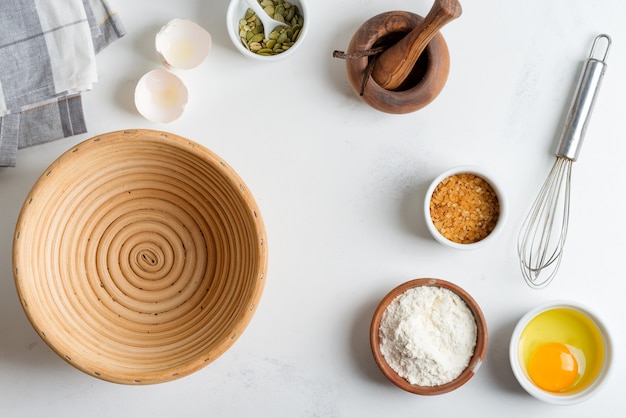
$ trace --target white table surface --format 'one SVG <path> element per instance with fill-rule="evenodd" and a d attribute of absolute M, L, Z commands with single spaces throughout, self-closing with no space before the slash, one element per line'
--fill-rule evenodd
<path fill-rule="evenodd" d="M 226 1 L 115 1 L 129 34 L 97 56 L 100 82 L 83 99 L 90 133 L 19 151 L 17 167 L 0 170 L 0 417 L 245 417 L 439 417 L 464 416 L 551 417 L 624 416 L 624 389 L 626 385 L 623 265 L 625 240 L 623 161 L 626 150 L 622 127 L 626 108 L 626 4 L 623 0 L 465 1 L 463 15 L 442 30 L 451 52 L 451 71 L 443 93 L 427 108 L 407 115 L 387 115 L 365 105 L 350 91 L 344 61 L 330 57 L 334 49 L 345 49 L 358 26 L 374 15 L 394 9 L 426 14 L 431 1 L 309 0 L 310 31 L 302 49 L 286 61 L 263 65 L 238 54 L 225 31 Z M 102 381 L 74 369 L 49 349 L 29 324 L 17 298 L 11 272 L 12 238 L 20 207 L 32 184 L 51 162 L 76 143 L 98 134 L 127 128 L 149 128 L 169 131 L 196 141 L 220 155 L 240 174 L 258 201 L 268 230 L 269 269 L 262 301 L 246 332 L 225 354 L 200 371 L 176 381 L 150 386 L 126 386 Z M 435 277 L 455 282 L 475 297 L 486 315 L 490 339 L 485 362 L 476 376 L 458 391 L 434 397 L 422 397 L 404 392 L 387 381 L 373 361 L 368 340 L 369 322 L 379 300 L 396 285 L 417 277 Z M 615 344 L 614 371 L 607 386 L 594 398 L 569 408 L 539 402 L 524 392 L 513 377 L 508 361 L 508 344 L 514 325 L 524 312 L 545 301 L 565 298 L 585 303 L 606 320 Z M 516 240 L 521 221 L 554 161 L 553 149 L 578 73 L 596 35 L 604 31 L 613 37 L 608 67 L 579 161 L 574 164 L 571 219 L 565 256 L 558 277 L 546 290 L 536 291 L 525 286 L 517 263 Z M 427 234 L 421 206 L 428 183 L 443 170 L 461 164 L 479 165 L 491 171 L 504 186 L 511 212 L 504 232 L 493 244 L 472 252 L 459 252 L 439 245 Z M 209 58 L 197 69 L 179 73 L 190 89 L 189 107 L 180 119 L 166 126 L 146 121 L 134 110 L 133 89 L 141 74 L 160 66 L 154 55 L 153 38 L 159 27 L 174 17 L 194 19 L 212 33 L 214 45 Z"/>

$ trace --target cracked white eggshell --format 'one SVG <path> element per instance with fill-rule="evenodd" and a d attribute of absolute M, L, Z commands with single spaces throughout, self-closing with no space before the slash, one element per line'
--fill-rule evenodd
<path fill-rule="evenodd" d="M 155 46 L 157 54 L 160 60 L 166 68 L 183 69 L 191 69 L 201 64 L 208 55 L 212 45 L 212 39 L 210 33 L 193 21 L 181 19 L 173 19 L 161 28 L 155 38 Z"/>
<path fill-rule="evenodd" d="M 188 90 L 180 78 L 168 71 L 160 69 L 155 69 L 145 74 L 138 82 L 135 91 L 135 105 L 140 114 L 150 121 L 164 123 L 172 122 L 181 116 L 188 101 Z"/>

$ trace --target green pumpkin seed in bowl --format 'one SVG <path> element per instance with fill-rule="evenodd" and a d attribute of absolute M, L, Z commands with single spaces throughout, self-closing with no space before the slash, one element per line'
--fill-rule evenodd
<path fill-rule="evenodd" d="M 256 0 L 267 15 L 277 21 L 284 22 L 284 26 L 277 26 L 265 37 L 263 23 L 254 11 L 248 7 L 246 0 L 232 0 L 227 13 L 227 25 L 230 37 L 237 49 L 245 55 L 252 58 L 271 61 L 291 55 L 303 39 L 308 27 L 305 8 L 301 0 Z"/>

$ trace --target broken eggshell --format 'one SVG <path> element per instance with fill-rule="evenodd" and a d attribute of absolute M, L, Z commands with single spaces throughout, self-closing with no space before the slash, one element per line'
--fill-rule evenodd
<path fill-rule="evenodd" d="M 155 38 L 155 46 L 157 55 L 165 67 L 171 69 L 191 69 L 201 64 L 207 56 L 211 48 L 212 42 L 210 33 L 193 21 L 181 19 L 173 19 L 160 29 Z"/>
<path fill-rule="evenodd" d="M 168 71 L 160 69 L 155 69 L 145 74 L 139 81 L 135 90 L 135 105 L 140 114 L 150 121 L 164 123 L 172 122 L 181 116 L 187 103 L 188 97 L 188 92 L 186 87 L 180 78 Z"/>

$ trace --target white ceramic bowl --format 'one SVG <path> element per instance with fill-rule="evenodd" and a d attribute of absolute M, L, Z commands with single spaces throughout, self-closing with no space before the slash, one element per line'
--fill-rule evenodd
<path fill-rule="evenodd" d="M 611 368 L 613 352 L 610 334 L 601 320 L 587 307 L 579 303 L 570 301 L 553 301 L 541 305 L 531 310 L 522 316 L 515 328 L 510 341 L 509 356 L 513 373 L 520 384 L 528 393 L 537 399 L 553 404 L 562 405 L 575 404 L 586 400 L 597 393 L 605 384 Z M 592 346 L 600 348 L 598 356 L 587 353 L 584 360 L 577 359 L 578 363 L 579 380 L 570 387 L 559 392 L 545 390 L 538 386 L 532 379 L 523 360 L 531 355 L 532 349 L 549 342 L 553 343 L 571 345 L 582 345 L 581 341 L 586 341 L 591 338 L 580 335 L 594 335 Z M 551 312 L 557 312 L 563 310 L 570 313 L 549 316 Z M 536 319 L 540 314 L 545 319 L 540 324 Z M 571 353 L 582 351 L 576 346 Z M 529 331 L 524 332 L 530 322 Z M 549 330 L 552 326 L 556 330 Z M 589 353 L 596 353 L 593 349 Z"/>
<path fill-rule="evenodd" d="M 452 168 L 447 170 L 435 178 L 430 185 L 425 195 L 424 210 L 425 221 L 429 231 L 438 242 L 444 245 L 452 248 L 466 250 L 475 249 L 481 247 L 495 239 L 504 227 L 508 212 L 507 203 L 501 187 L 487 171 L 475 166 L 464 165 Z M 438 185 L 447 178 L 454 175 L 462 174 L 464 173 L 473 174 L 485 180 L 490 185 L 497 195 L 499 206 L 499 213 L 497 222 L 493 230 L 484 238 L 479 241 L 471 243 L 461 243 L 455 242 L 443 236 L 438 230 L 433 222 L 430 212 L 430 204 L 433 193 Z"/>
<path fill-rule="evenodd" d="M 246 57 L 257 60 L 267 62 L 275 62 L 289 57 L 295 53 L 300 47 L 304 41 L 308 32 L 309 24 L 309 16 L 306 5 L 304 0 L 289 0 L 289 2 L 298 7 L 304 19 L 303 27 L 297 41 L 286 51 L 276 55 L 268 56 L 260 55 L 250 51 L 242 44 L 239 34 L 239 20 L 244 17 L 248 6 L 245 0 L 231 0 L 227 11 L 226 20 L 227 30 L 230 38 L 236 49 Z"/>

